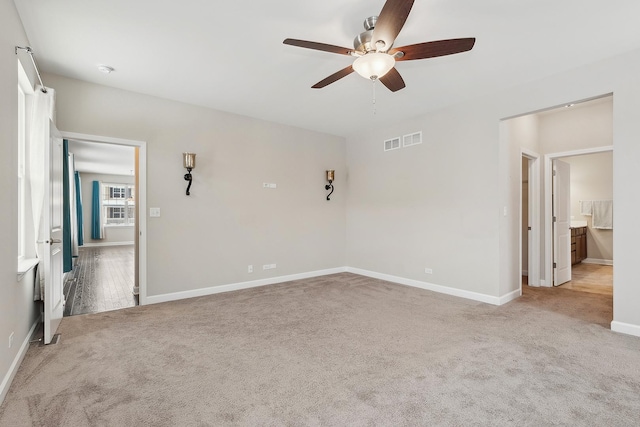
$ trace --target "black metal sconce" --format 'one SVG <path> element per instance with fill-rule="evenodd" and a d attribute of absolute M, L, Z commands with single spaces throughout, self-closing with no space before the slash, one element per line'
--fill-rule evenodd
<path fill-rule="evenodd" d="M 186 191 L 186 195 L 190 195 L 190 189 L 192 182 L 192 178 L 191 171 L 195 168 L 196 164 L 196 154 L 194 153 L 185 152 L 183 155 L 183 166 L 187 169 L 188 173 L 184 175 L 184 179 L 189 182 Z"/>
<path fill-rule="evenodd" d="M 326 199 L 330 201 L 330 197 L 334 190 L 334 187 L 332 183 L 334 181 L 334 177 L 335 171 L 333 170 L 326 170 L 326 179 L 329 183 L 330 184 L 325 185 L 325 190 L 327 190 L 331 189 L 330 193 L 328 194 Z"/>

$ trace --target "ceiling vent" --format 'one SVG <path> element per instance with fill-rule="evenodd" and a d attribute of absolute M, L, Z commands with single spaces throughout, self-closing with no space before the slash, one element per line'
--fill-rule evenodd
<path fill-rule="evenodd" d="M 389 139 L 384 141 L 384 152 L 397 149 L 401 148 L 400 141 L 400 137 L 394 137 L 396 138 Z"/>
<path fill-rule="evenodd" d="M 423 143 L 422 142 L 422 132 L 420 131 L 412 134 L 404 135 L 403 138 L 403 147 L 407 147 L 419 144 Z"/>

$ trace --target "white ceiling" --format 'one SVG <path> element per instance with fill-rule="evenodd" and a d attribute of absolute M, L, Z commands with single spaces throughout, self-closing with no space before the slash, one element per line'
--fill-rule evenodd
<path fill-rule="evenodd" d="M 69 152 L 74 154 L 75 169 L 80 172 L 117 175 L 133 175 L 135 160 L 134 147 L 103 143 L 97 143 L 74 140 L 69 140 Z"/>
<path fill-rule="evenodd" d="M 67 0 L 15 0 L 40 67 L 46 72 L 327 133 L 346 136 L 368 126 L 410 118 L 461 101 L 639 48 L 640 44 L 639 0 L 416 0 L 405 26 L 394 44 L 399 46 L 447 38 L 477 37 L 473 51 L 441 58 L 397 63 L 407 87 L 393 94 L 378 83 L 376 90 L 376 116 L 372 108 L 372 83 L 354 73 L 321 90 L 309 88 L 320 80 L 350 64 L 350 57 L 282 45 L 282 41 L 288 37 L 351 47 L 353 38 L 363 30 L 362 20 L 380 12 L 385 0 L 333 0 L 313 1 L 287 0 L 258 1 L 164 0 L 113 0 L 105 1 Z M 97 71 L 96 64 L 108 64 L 116 69 L 108 76 Z"/>

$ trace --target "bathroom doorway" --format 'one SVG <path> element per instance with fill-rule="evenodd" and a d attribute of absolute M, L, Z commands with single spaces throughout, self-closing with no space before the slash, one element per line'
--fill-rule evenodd
<path fill-rule="evenodd" d="M 570 279 L 557 284 L 560 288 L 609 295 L 613 295 L 613 241 L 614 237 L 613 224 L 613 147 L 602 147 L 592 149 L 546 155 L 550 161 L 560 160 L 569 167 L 569 180 L 570 194 L 569 199 L 570 221 L 569 228 L 570 234 L 569 249 L 571 269 Z M 551 218 L 547 217 L 545 221 L 553 227 L 557 226 L 552 213 Z M 552 274 L 557 277 L 557 267 L 552 265 Z M 547 229 L 547 237 L 554 239 L 554 234 Z M 550 173 L 546 180 L 553 180 L 554 176 Z M 552 248 L 556 247 L 558 242 L 554 240 Z"/>

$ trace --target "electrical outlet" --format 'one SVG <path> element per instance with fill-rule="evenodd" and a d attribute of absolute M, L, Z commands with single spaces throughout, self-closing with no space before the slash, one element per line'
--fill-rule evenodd
<path fill-rule="evenodd" d="M 253 273 L 253 265 L 248 265 L 248 273 Z"/>
<path fill-rule="evenodd" d="M 267 264 L 263 265 L 263 270 L 275 269 L 276 268 L 276 264 Z"/>
<path fill-rule="evenodd" d="M 277 188 L 277 184 L 275 183 L 265 183 L 267 182 L 263 183 L 263 188 L 268 189 L 275 189 Z"/>
<path fill-rule="evenodd" d="M 425 268 L 425 273 L 428 274 L 433 274 L 433 270 L 430 268 Z"/>
<path fill-rule="evenodd" d="M 14 332 L 11 332 L 10 337 L 9 335 L 9 339 L 8 348 L 11 348 L 13 344 L 14 336 Z"/>

